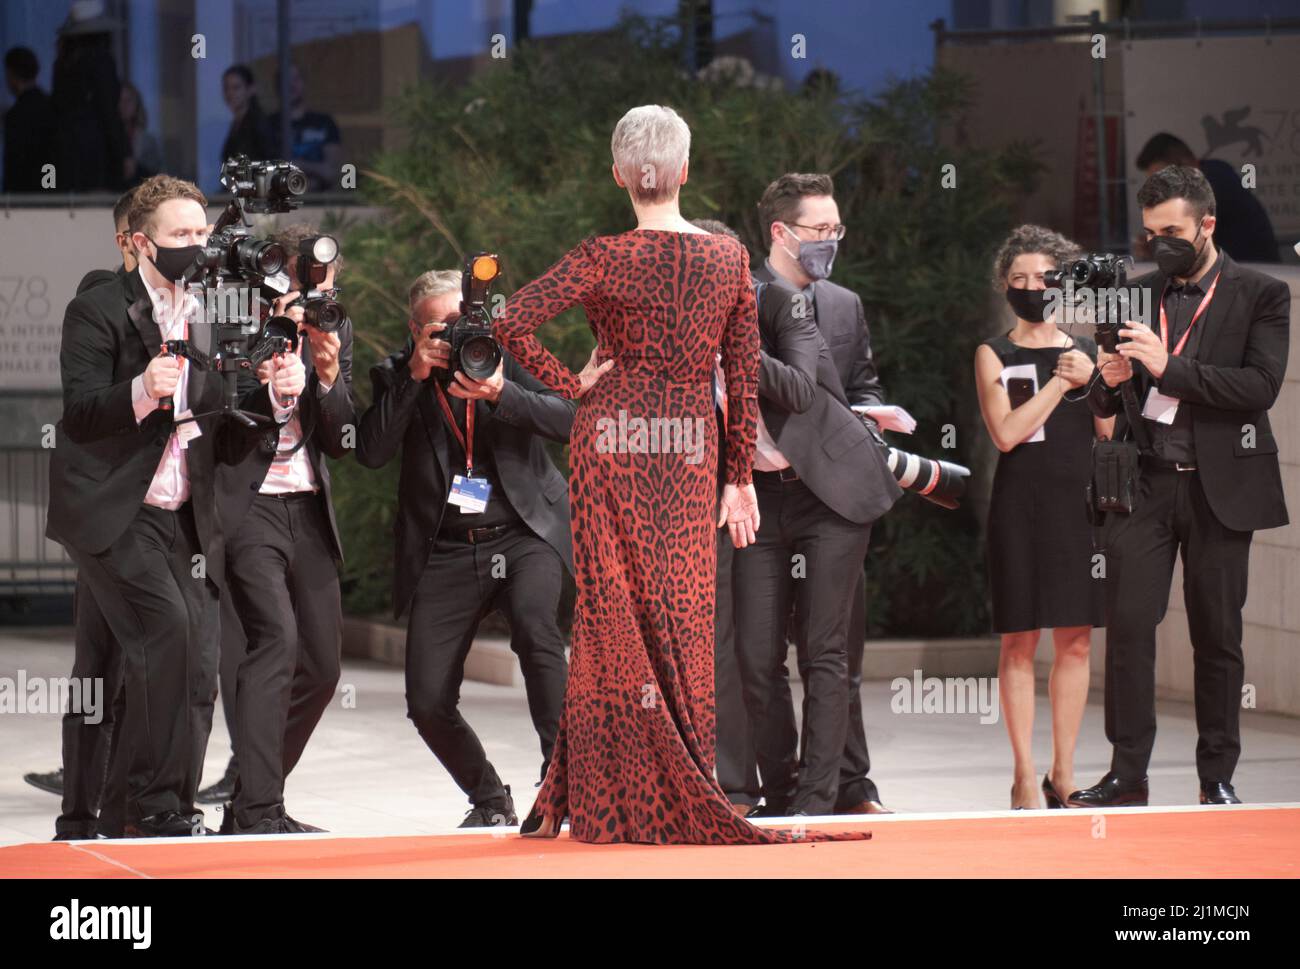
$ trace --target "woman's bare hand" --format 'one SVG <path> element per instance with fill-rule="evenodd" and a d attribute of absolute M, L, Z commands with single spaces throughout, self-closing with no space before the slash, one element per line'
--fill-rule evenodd
<path fill-rule="evenodd" d="M 615 359 L 611 359 L 602 364 L 597 364 L 597 359 L 599 347 L 593 349 L 588 361 L 579 375 L 581 387 L 577 395 L 578 400 L 587 394 L 595 385 L 616 363 Z"/>
<path fill-rule="evenodd" d="M 728 483 L 724 487 L 720 505 L 718 527 L 728 526 L 734 547 L 742 548 L 754 543 L 760 520 L 756 491 L 752 483 L 743 487 Z"/>

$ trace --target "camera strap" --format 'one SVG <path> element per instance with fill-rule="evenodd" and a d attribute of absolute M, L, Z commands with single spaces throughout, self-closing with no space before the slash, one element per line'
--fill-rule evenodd
<path fill-rule="evenodd" d="M 441 383 L 435 383 L 435 389 L 444 415 L 457 441 L 466 455 L 466 477 L 472 477 L 472 469 L 474 416 L 476 408 L 476 401 L 466 400 L 466 431 L 462 432 L 456 421 L 452 410 Z"/>
<path fill-rule="evenodd" d="M 1144 418 L 1141 414 L 1132 380 L 1128 380 L 1121 385 L 1120 396 L 1132 438 L 1136 443 L 1140 451 L 1150 453 L 1152 449 L 1152 443 Z"/>

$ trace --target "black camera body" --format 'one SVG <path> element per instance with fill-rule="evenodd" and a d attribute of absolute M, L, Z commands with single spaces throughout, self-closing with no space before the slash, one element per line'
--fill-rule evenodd
<path fill-rule="evenodd" d="M 221 169 L 221 184 L 233 195 L 242 200 L 244 211 L 255 213 L 284 213 L 301 202 L 291 202 L 306 193 L 309 181 L 302 169 L 287 160 L 255 161 L 242 154 L 226 160 Z"/>
<path fill-rule="evenodd" d="M 168 351 L 186 356 L 197 368 L 221 373 L 226 390 L 221 411 L 251 427 L 267 420 L 260 415 L 244 413 L 239 407 L 238 375 L 252 371 L 264 359 L 297 347 L 297 325 L 284 317 L 270 317 L 270 301 L 288 291 L 289 274 L 284 270 L 289 256 L 281 245 L 252 237 L 246 213 L 287 213 L 299 207 L 308 182 L 302 170 L 288 161 L 252 161 L 243 155 L 227 160 L 221 168 L 221 183 L 234 196 L 216 223 L 202 251 L 184 275 L 183 282 L 202 305 L 213 327 L 212 356 L 202 353 L 184 341 L 172 341 Z"/>
<path fill-rule="evenodd" d="M 1047 288 L 1066 290 L 1067 283 L 1074 289 L 1088 288 L 1095 292 L 1104 290 L 1121 291 L 1126 288 L 1127 281 L 1128 257 L 1107 253 L 1091 253 L 1069 263 L 1064 267 L 1044 273 L 1044 281 Z M 1123 313 L 1110 311 L 1117 301 L 1109 299 L 1094 299 L 1096 335 L 1097 345 L 1109 353 L 1114 353 L 1119 341 L 1118 332 L 1124 325 Z"/>
<path fill-rule="evenodd" d="M 343 305 L 333 297 L 339 292 L 337 287 L 332 290 L 308 290 L 291 303 L 289 307 L 300 306 L 303 310 L 305 323 L 325 333 L 335 332 L 346 317 L 346 311 Z"/>
<path fill-rule="evenodd" d="M 459 316 L 446 322 L 446 328 L 439 336 L 451 345 L 448 376 L 457 370 L 476 380 L 485 380 L 494 374 L 502 359 L 502 349 L 493 336 L 491 312 L 486 306 L 490 284 L 501 274 L 498 256 L 485 252 L 479 252 L 466 258 L 462 276 L 462 295 Z"/>

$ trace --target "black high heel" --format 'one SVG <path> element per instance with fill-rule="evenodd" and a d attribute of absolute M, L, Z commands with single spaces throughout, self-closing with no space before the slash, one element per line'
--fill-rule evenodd
<path fill-rule="evenodd" d="M 557 822 L 549 816 L 539 812 L 536 803 L 520 827 L 520 836 L 534 838 L 547 838 L 552 839 L 558 837 L 562 822 Z M 551 828 L 543 828 L 548 820 L 551 824 Z"/>
<path fill-rule="evenodd" d="M 1065 798 L 1061 797 L 1051 780 L 1050 781 L 1050 773 L 1043 776 L 1042 789 L 1048 809 L 1062 809 L 1067 808 L 1067 803 Z"/>

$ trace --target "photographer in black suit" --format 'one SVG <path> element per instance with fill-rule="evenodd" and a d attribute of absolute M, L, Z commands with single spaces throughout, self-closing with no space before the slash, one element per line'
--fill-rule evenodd
<path fill-rule="evenodd" d="M 876 369 L 863 305 L 857 294 L 828 280 L 844 232 L 830 175 L 787 173 L 770 183 L 758 204 L 760 220 L 770 251 L 767 259 L 753 274 L 762 283 L 780 282 L 799 293 L 802 312 L 810 315 L 822 335 L 846 399 L 852 407 L 882 407 L 885 395 Z M 866 575 L 858 568 L 858 589 L 853 598 L 847 636 L 848 684 L 848 724 L 834 813 L 888 813 L 869 774 L 870 760 L 865 734 L 860 693 L 866 630 Z M 881 415 L 880 428 L 909 434 L 914 426 L 906 415 Z"/>
<path fill-rule="evenodd" d="M 190 338 L 188 323 L 200 310 L 176 285 L 210 233 L 203 195 L 192 183 L 157 175 L 137 188 L 128 218 L 140 266 L 121 280 L 89 289 L 71 301 L 65 314 L 60 359 L 65 408 L 51 462 L 47 535 L 64 544 L 93 593 L 123 651 L 126 703 L 122 737 L 127 784 L 126 834 L 142 836 L 186 836 L 204 831 L 193 805 L 216 690 L 216 605 L 224 555 L 214 496 L 216 430 L 220 420 L 177 423 L 177 419 L 220 407 L 221 381 L 160 350 L 164 339 Z M 301 364 L 278 369 L 275 379 L 284 394 L 301 391 Z M 244 401 L 246 407 L 270 416 L 270 400 L 265 391 Z"/>
<path fill-rule="evenodd" d="M 1110 417 L 1126 407 L 1121 395 L 1125 383 L 1137 392 L 1128 407 L 1141 449 L 1138 497 L 1132 514 L 1109 513 L 1106 525 L 1106 608 L 1105 725 L 1113 750 L 1111 769 L 1095 786 L 1070 794 L 1070 804 L 1079 807 L 1142 805 L 1148 802 L 1147 768 L 1155 738 L 1155 630 L 1166 612 L 1175 558 L 1181 551 L 1184 564 L 1184 594 L 1193 653 L 1195 706 L 1199 737 L 1196 752 L 1201 804 L 1240 804 L 1231 782 L 1240 751 L 1239 719 L 1244 672 L 1241 611 L 1246 600 L 1249 551 L 1253 531 L 1288 524 L 1276 443 L 1267 413 L 1279 394 L 1288 360 L 1290 293 L 1285 283 L 1239 265 L 1215 246 L 1215 197 L 1203 174 L 1195 167 L 1169 166 L 1150 176 L 1137 195 L 1158 271 L 1134 283 L 1150 289 L 1159 318 L 1158 331 L 1133 322 L 1119 332 L 1118 354 L 1099 353 L 1100 376 L 1088 398 L 1095 414 Z"/>
<path fill-rule="evenodd" d="M 414 282 L 409 293 L 411 342 L 372 369 L 373 403 L 361 418 L 357 457 L 364 466 L 378 468 L 402 453 L 395 540 L 394 613 L 409 612 L 406 660 L 407 712 L 422 737 L 474 805 L 460 827 L 518 825 L 510 788 L 502 783 L 475 734 L 457 709 L 465 659 L 481 619 L 495 607 L 511 622 L 511 648 L 520 658 L 532 719 L 540 739 L 544 778 L 556 737 L 566 681 L 565 645 L 556 620 L 565 568 L 573 572 L 567 483 L 547 455 L 540 437 L 567 443 L 577 405 L 542 387 L 506 354 L 493 377 L 475 381 L 458 370 L 448 378 L 451 345 L 436 336 L 459 312 L 462 276 L 451 270 L 427 272 Z M 449 501 L 456 480 L 470 476 L 491 485 L 485 508 L 471 514 Z"/>
<path fill-rule="evenodd" d="M 52 772 L 26 774 L 25 779 L 34 786 L 63 796 L 62 812 L 56 821 L 56 841 L 92 838 L 97 834 L 97 821 L 103 797 L 115 727 L 116 698 L 121 674 L 121 658 L 118 645 L 85 579 L 79 573 L 73 596 L 74 656 L 71 678 L 103 680 L 106 708 L 96 724 L 87 723 L 81 711 L 65 711 L 62 722 L 64 767 Z M 112 210 L 116 243 L 123 263 L 115 270 L 98 269 L 89 271 L 77 286 L 77 295 L 102 284 L 120 281 L 138 265 L 130 238 L 128 219 L 133 190 L 120 195 Z"/>
<path fill-rule="evenodd" d="M 744 693 L 762 780 L 765 815 L 825 815 L 836 808 L 849 713 L 848 632 L 853 598 L 860 589 L 859 573 L 869 542 L 871 523 L 887 511 L 902 493 L 875 442 L 850 406 L 821 333 L 805 309 L 804 295 L 779 283 L 759 283 L 758 304 L 761 343 L 760 414 L 754 472 L 762 522 L 754 545 L 736 552 L 733 566 L 737 640 Z M 792 606 L 801 677 L 805 684 L 802 734 L 797 747 L 793 711 L 782 687 L 786 649 L 785 634 Z"/>
<path fill-rule="evenodd" d="M 237 463 L 220 467 L 218 502 L 227 535 L 226 570 L 231 609 L 239 624 L 222 623 L 223 668 L 238 663 L 233 698 L 227 683 L 223 704 L 234 704 L 238 767 L 231 822 L 229 804 L 222 831 L 239 834 L 280 834 L 322 830 L 293 819 L 284 808 L 284 785 L 335 692 L 339 676 L 343 621 L 338 571 L 343 555 L 331 499 L 331 482 L 325 456 L 341 460 L 354 444 L 356 415 L 351 392 L 353 328 L 349 319 L 328 332 L 308 323 L 298 297 L 312 290 L 307 252 L 320 233 L 313 225 L 292 223 L 270 238 L 289 254 L 290 290 L 272 306 L 273 313 L 287 315 L 299 324 L 299 352 L 307 377 L 305 390 L 290 404 L 271 394 L 278 424 L 270 428 L 230 430 L 240 438 Z M 324 278 L 315 288 L 321 293 L 332 292 L 342 259 L 338 256 L 324 267 Z M 276 363 L 267 360 L 248 383 L 270 381 Z"/>

